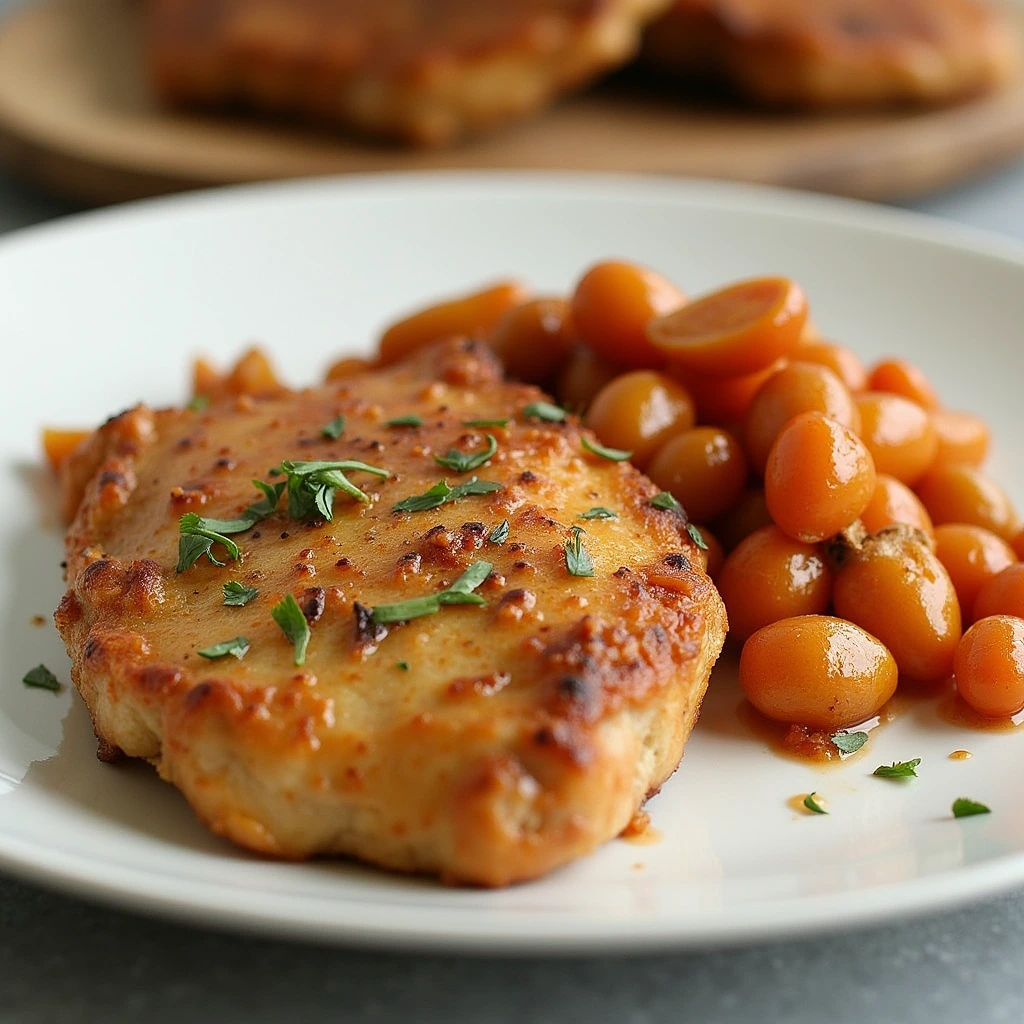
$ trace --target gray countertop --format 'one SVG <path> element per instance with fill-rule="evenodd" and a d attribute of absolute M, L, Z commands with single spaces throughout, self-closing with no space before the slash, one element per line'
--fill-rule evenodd
<path fill-rule="evenodd" d="M 500 960 L 355 952 L 234 936 L 152 920 L 100 907 L 0 877 L 0 1021 L 9 1024 L 35 1022 L 212 1021 L 243 1022 L 342 1019 L 351 1024 L 375 1021 L 613 1021 L 619 1024 L 679 1020 L 716 1024 L 735 1021 L 860 1022 L 1024 1021 L 1024 892 L 958 912 L 860 933 L 746 949 L 630 959 Z M 1024 239 L 1024 162 L 964 187 L 913 204 L 917 209 Z M 70 212 L 74 208 L 0 175 L 0 233 Z"/>

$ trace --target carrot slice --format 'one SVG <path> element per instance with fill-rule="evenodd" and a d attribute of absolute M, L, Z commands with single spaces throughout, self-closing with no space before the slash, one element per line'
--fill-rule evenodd
<path fill-rule="evenodd" d="M 278 394 L 285 390 L 277 375 L 267 355 L 259 347 L 252 347 L 244 352 L 238 359 L 225 380 L 225 386 L 228 394 L 255 395 L 262 396 Z"/>
<path fill-rule="evenodd" d="M 358 357 L 344 357 L 331 364 L 326 373 L 325 382 L 333 382 L 363 373 L 372 369 L 375 364 L 369 359 Z"/>
<path fill-rule="evenodd" d="M 202 357 L 197 357 L 193 363 L 193 397 L 204 396 L 209 397 L 220 394 L 223 390 L 224 384 L 224 377 L 210 361 Z"/>
<path fill-rule="evenodd" d="M 763 369 L 798 346 L 808 311 L 805 295 L 796 283 L 784 277 L 769 277 L 743 281 L 697 299 L 669 314 L 652 320 L 648 327 L 648 337 L 673 363 L 708 374 L 719 375 L 749 374 Z"/>
<path fill-rule="evenodd" d="M 517 281 L 506 280 L 480 291 L 427 307 L 389 326 L 382 334 L 379 345 L 379 361 L 386 365 L 404 358 L 426 345 L 454 336 L 487 337 L 503 314 L 509 309 L 524 302 L 529 296 L 527 289 Z"/>
<path fill-rule="evenodd" d="M 86 430 L 75 430 L 44 428 L 42 432 L 42 442 L 45 455 L 52 470 L 56 473 L 60 466 L 92 431 Z"/>
<path fill-rule="evenodd" d="M 750 374 L 730 375 L 726 376 L 703 373 L 676 364 L 670 368 L 670 374 L 682 383 L 690 393 L 697 407 L 700 422 L 726 426 L 743 419 L 757 391 L 765 381 L 785 365 L 787 360 L 781 359 L 762 369 Z"/>

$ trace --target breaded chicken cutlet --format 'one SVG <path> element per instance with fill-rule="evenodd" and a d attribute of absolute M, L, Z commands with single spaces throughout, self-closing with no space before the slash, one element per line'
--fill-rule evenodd
<path fill-rule="evenodd" d="M 491 351 L 472 341 L 452 339 L 397 365 L 312 390 L 217 401 L 205 410 L 134 408 L 103 425 L 73 456 L 62 471 L 67 510 L 75 510 L 66 543 L 68 589 L 55 618 L 73 663 L 72 677 L 90 709 L 103 757 L 144 757 L 180 789 L 209 828 L 252 850 L 287 858 L 342 854 L 401 871 L 438 874 L 448 881 L 496 886 L 531 878 L 588 853 L 623 830 L 643 802 L 676 769 L 725 635 L 724 605 L 704 571 L 684 514 L 635 468 L 585 451 L 577 421 L 548 422 L 537 389 L 503 381 Z M 618 518 L 580 519 L 595 505 L 612 508 Z"/>
<path fill-rule="evenodd" d="M 644 60 L 661 71 L 709 76 L 723 81 L 746 97 L 765 104 L 817 108 L 915 103 L 940 104 L 991 91 L 1007 83 L 1017 74 L 1020 60 L 1018 34 L 1003 11 L 982 0 L 675 0 L 668 13 L 649 27 L 644 40 Z"/>
<path fill-rule="evenodd" d="M 643 25 L 666 8 L 668 0 L 331 0 L 146 0 L 147 54 L 150 76 L 159 98 L 170 105 L 220 107 L 239 104 L 261 112 L 301 115 L 375 136 L 423 146 L 441 145 L 543 108 L 561 93 L 577 88 L 635 55 Z"/>

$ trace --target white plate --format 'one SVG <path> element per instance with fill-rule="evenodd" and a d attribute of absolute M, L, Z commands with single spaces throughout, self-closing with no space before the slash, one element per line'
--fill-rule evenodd
<path fill-rule="evenodd" d="M 926 704 L 875 735 L 863 757 L 828 772 L 778 758 L 737 723 L 735 683 L 727 670 L 716 673 L 709 705 L 680 770 L 649 807 L 662 841 L 643 846 L 615 840 L 593 857 L 537 882 L 500 892 L 457 891 L 344 863 L 284 864 L 258 861 L 207 835 L 179 796 L 144 765 L 113 768 L 96 763 L 89 721 L 78 698 L 22 688 L 21 674 L 42 660 L 67 680 L 68 664 L 52 626 L 31 628 L 32 614 L 49 615 L 61 595 L 59 535 L 38 500 L 48 492 L 38 467 L 38 425 L 91 423 L 135 401 L 171 402 L 186 394 L 188 357 L 202 351 L 226 360 L 251 338 L 265 340 L 292 381 L 309 381 L 339 352 L 365 349 L 376 328 L 404 307 L 511 272 L 545 289 L 566 289 L 587 263 L 610 254 L 646 261 L 694 292 L 745 275 L 781 271 L 804 283 L 821 328 L 870 357 L 897 351 L 918 360 L 953 404 L 985 411 L 999 440 L 992 468 L 1021 498 L 1024 478 L 1008 457 L 1019 434 L 1020 383 L 1024 378 L 1024 251 L 913 216 L 829 199 L 734 186 L 551 175 L 439 175 L 259 186 L 146 203 L 54 224 L 0 241 L 0 336 L 7 370 L 1 440 L 5 500 L 0 508 L 0 862 L 17 874 L 134 907 L 270 933 L 396 946 L 492 951 L 640 950 L 748 940 L 904 917 L 1024 883 L 1023 738 L 1015 734 L 966 733 L 942 722 Z M 922 756 L 921 778 L 905 785 L 869 777 L 875 764 Z M 797 816 L 786 800 L 814 789 L 829 799 L 829 817 Z M 992 815 L 953 821 L 950 801 L 963 794 L 989 803 Z M 975 752 L 967 763 L 946 759 L 959 746 Z"/>

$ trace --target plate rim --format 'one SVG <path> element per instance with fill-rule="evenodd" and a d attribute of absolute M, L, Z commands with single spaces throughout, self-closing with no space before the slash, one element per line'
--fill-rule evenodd
<path fill-rule="evenodd" d="M 879 202 L 775 185 L 713 179 L 696 176 L 568 170 L 437 170 L 399 170 L 229 184 L 128 200 L 117 204 L 73 211 L 40 223 L 22 226 L 0 234 L 0 257 L 23 245 L 44 244 L 56 236 L 118 226 L 124 221 L 148 220 L 226 203 L 291 199 L 304 192 L 311 197 L 338 191 L 384 195 L 408 190 L 435 189 L 438 193 L 459 194 L 471 187 L 502 187 L 537 192 L 561 191 L 565 197 L 618 193 L 624 187 L 640 190 L 629 199 L 690 202 L 697 198 L 718 206 L 735 208 L 737 203 L 754 208 L 777 203 L 787 216 L 826 221 L 832 225 L 866 228 L 881 235 L 894 233 L 948 249 L 968 249 L 979 255 L 1024 265 L 1024 242 L 991 229 L 977 227 L 929 213 L 889 205 Z"/>
<path fill-rule="evenodd" d="M 1024 849 L 987 861 L 900 882 L 809 897 L 756 900 L 702 914 L 645 918 L 637 931 L 635 914 L 621 913 L 590 922 L 545 914 L 542 928 L 535 911 L 497 933 L 484 910 L 465 908 L 377 904 L 371 920 L 361 905 L 340 918 L 327 916 L 322 899 L 303 894 L 265 893 L 259 902 L 201 879 L 173 880 L 158 872 L 108 867 L 93 859 L 45 848 L 0 830 L 0 867 L 12 876 L 93 901 L 186 922 L 281 938 L 399 950 L 431 950 L 479 955 L 626 954 L 729 946 L 860 928 L 954 908 L 1024 884 Z M 60 244 L 64 238 L 139 224 L 159 227 L 160 219 L 234 204 L 295 202 L 300 197 L 419 194 L 425 198 L 449 198 L 468 189 L 559 198 L 566 195 L 662 204 L 675 198 L 682 206 L 705 201 L 724 209 L 768 213 L 910 239 L 1010 264 L 1024 272 L 1024 245 L 998 234 L 919 213 L 854 200 L 765 186 L 712 181 L 584 172 L 437 171 L 336 177 L 239 185 L 135 201 L 113 209 L 85 211 L 0 236 L 0 265 L 26 246 Z M 331 907 L 345 907 L 343 895 Z"/>
<path fill-rule="evenodd" d="M 236 895 L 212 882 L 176 879 L 119 865 L 76 877 L 60 866 L 66 857 L 18 857 L 16 847 L 38 853 L 35 845 L 0 835 L 0 867 L 12 877 L 82 900 L 136 914 L 150 914 L 169 921 L 249 935 L 327 945 L 408 952 L 434 952 L 481 957 L 579 956 L 605 954 L 632 956 L 683 951 L 694 952 L 780 942 L 892 925 L 897 912 L 901 923 L 991 899 L 1024 880 L 1024 851 L 909 881 L 809 897 L 748 902 L 728 909 L 717 908 L 713 917 L 690 915 L 682 928 L 674 917 L 645 919 L 642 930 L 630 934 L 629 923 L 638 920 L 633 914 L 604 915 L 598 923 L 563 925 L 557 915 L 546 914 L 542 931 L 532 911 L 512 926 L 503 918 L 504 935 L 486 926 L 487 912 L 479 908 L 411 906 L 402 903 L 373 905 L 376 919 L 357 920 L 358 914 L 340 920 L 316 913 L 326 905 L 321 895 L 262 893 L 260 899 L 273 905 L 273 912 L 249 899 L 252 890 L 239 889 Z M 780 923 L 779 906 L 789 907 L 790 914 Z M 209 903 L 198 902 L 196 890 L 212 898 Z M 191 897 L 178 903 L 179 890 Z M 896 911 L 891 896 L 900 893 Z M 465 917 L 454 929 L 453 917 Z M 158 878 L 163 888 L 151 885 Z"/>

